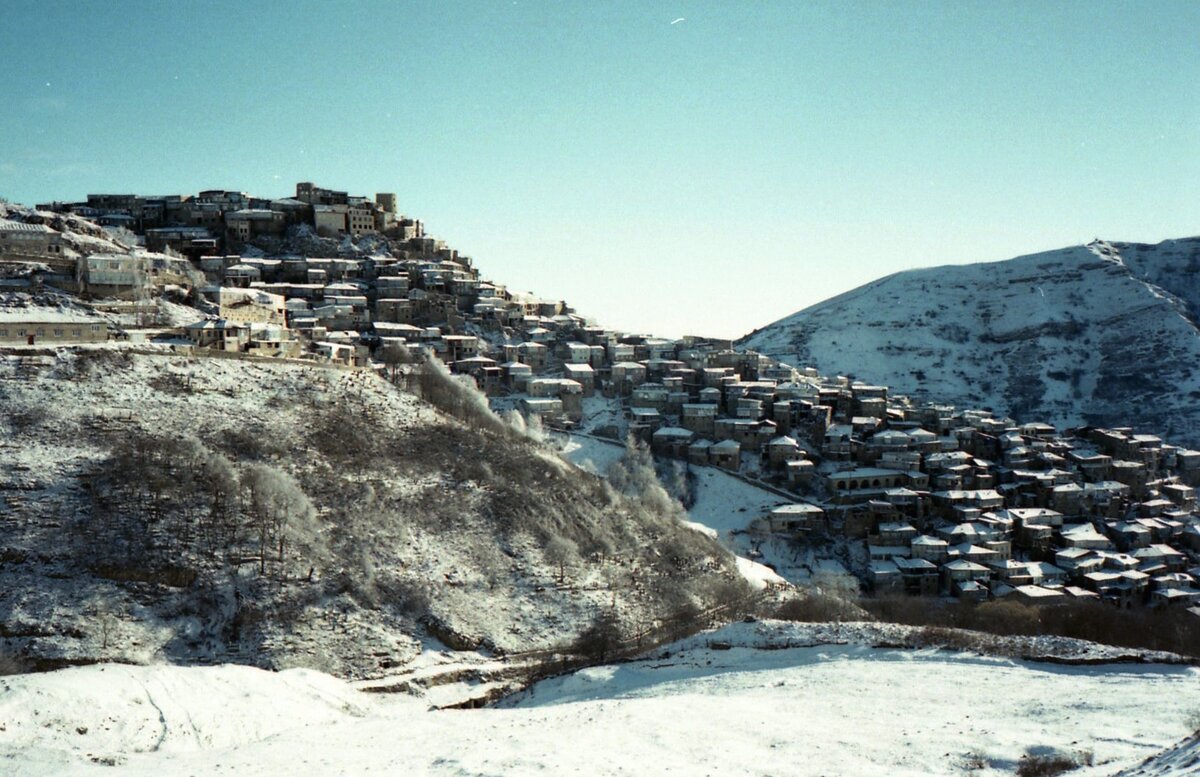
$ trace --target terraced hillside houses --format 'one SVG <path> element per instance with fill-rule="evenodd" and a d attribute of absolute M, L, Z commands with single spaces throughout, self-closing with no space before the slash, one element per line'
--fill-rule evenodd
<path fill-rule="evenodd" d="M 519 411 L 528 422 L 619 441 L 630 435 L 682 468 L 718 467 L 778 492 L 784 502 L 752 524 L 752 532 L 803 544 L 845 542 L 847 566 L 875 591 L 983 599 L 1011 597 L 1036 605 L 1096 597 L 1118 606 L 1188 607 L 1200 617 L 1200 528 L 1194 488 L 1200 483 L 1200 453 L 1129 428 L 1058 429 L 1032 419 L 999 418 L 989 411 L 917 402 L 876 385 L 787 365 L 715 337 L 659 338 L 604 328 L 578 314 L 567 303 L 514 292 L 481 276 L 471 259 L 425 233 L 421 222 L 396 215 L 395 196 L 379 194 L 373 201 L 301 182 L 294 197 L 273 200 L 217 190 L 186 198 L 90 195 L 85 203 L 55 203 L 7 216 L 14 234 L 34 233 L 18 256 L 0 255 L 10 330 L 9 347 L 37 346 L 38 293 L 48 289 L 76 295 L 62 320 L 107 311 L 107 338 L 161 343 L 182 351 L 329 360 L 353 368 L 382 370 L 427 355 L 477 385 L 497 411 Z M 83 216 L 141 236 L 145 249 L 80 251 L 77 232 Z M 121 299 L 154 303 L 172 299 L 189 306 L 191 321 L 145 325 L 117 315 Z M 77 326 L 53 327 L 55 344 L 69 344 Z M 64 260 L 78 263 L 73 275 L 62 270 Z M 145 250 L 161 238 L 163 254 Z M 186 244 L 160 230 L 191 236 Z"/>

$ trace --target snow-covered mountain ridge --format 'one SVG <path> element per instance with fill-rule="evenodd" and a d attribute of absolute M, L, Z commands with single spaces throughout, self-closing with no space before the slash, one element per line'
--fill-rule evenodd
<path fill-rule="evenodd" d="M 1044 420 L 1060 425 L 1132 425 L 1185 444 L 1200 445 L 1200 290 L 1200 238 L 1187 238 L 1154 245 L 1098 242 L 991 263 L 947 266 L 896 273 L 805 309 L 750 334 L 738 344 L 787 362 L 889 385 L 894 391 L 934 401 L 993 408 L 1021 420 Z"/>

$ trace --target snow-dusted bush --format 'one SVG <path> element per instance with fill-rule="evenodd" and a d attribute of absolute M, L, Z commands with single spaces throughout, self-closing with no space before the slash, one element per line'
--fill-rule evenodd
<path fill-rule="evenodd" d="M 265 573 L 269 553 L 276 553 L 274 560 L 281 566 L 285 564 L 288 547 L 298 546 L 309 561 L 325 560 L 327 552 L 315 508 L 295 478 L 270 465 L 255 464 L 248 467 L 240 479 L 248 495 L 245 504 L 258 538 L 260 573 Z"/>
<path fill-rule="evenodd" d="M 1077 753 L 1069 754 L 1055 752 L 1049 753 L 1028 753 L 1019 760 L 1015 773 L 1017 777 L 1053 777 L 1086 766 L 1093 765 L 1094 757 L 1090 750 Z"/>
<path fill-rule="evenodd" d="M 932 606 L 927 598 L 894 595 L 859 599 L 859 604 L 880 621 L 947 629 L 963 629 L 1001 636 L 1057 635 L 1121 647 L 1168 651 L 1190 656 L 1200 656 L 1200 620 L 1178 608 L 1140 608 L 1125 610 L 1096 602 L 1070 602 L 1051 606 L 1033 607 L 1009 600 L 997 600 L 978 604 L 964 600 Z"/>
<path fill-rule="evenodd" d="M 452 375 L 441 360 L 427 359 L 409 374 L 408 388 L 418 396 L 444 412 L 473 428 L 500 434 L 511 434 L 512 428 L 497 416 L 490 408 L 486 398 L 469 377 Z"/>
<path fill-rule="evenodd" d="M 872 616 L 851 599 L 832 593 L 828 593 L 815 589 L 801 591 L 798 595 L 780 604 L 770 615 L 776 619 L 801 622 L 845 622 L 873 620 Z"/>
<path fill-rule="evenodd" d="M 572 646 L 574 652 L 601 664 L 622 646 L 624 639 L 619 620 L 611 610 L 604 610 L 597 614 L 590 625 L 580 634 Z"/>

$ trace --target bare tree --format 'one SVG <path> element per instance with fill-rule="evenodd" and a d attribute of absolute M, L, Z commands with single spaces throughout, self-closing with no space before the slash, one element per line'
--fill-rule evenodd
<path fill-rule="evenodd" d="M 268 548 L 277 549 L 277 562 L 282 566 L 289 541 L 314 540 L 318 531 L 315 508 L 296 480 L 286 473 L 265 464 L 254 464 L 248 468 L 242 479 L 249 494 L 249 512 L 259 540 L 260 574 L 265 574 Z"/>
<path fill-rule="evenodd" d="M 545 558 L 552 563 L 557 564 L 559 568 L 558 582 L 562 584 L 565 580 L 565 569 L 568 563 L 572 563 L 578 556 L 578 548 L 575 542 L 561 536 L 555 536 L 549 540 L 544 549 Z"/>

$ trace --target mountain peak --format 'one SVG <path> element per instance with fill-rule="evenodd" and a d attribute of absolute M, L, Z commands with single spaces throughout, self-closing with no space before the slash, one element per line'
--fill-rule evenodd
<path fill-rule="evenodd" d="M 999 262 L 913 270 L 883 278 L 782 319 L 741 340 L 740 344 L 786 362 L 887 384 L 900 393 L 968 406 L 987 406 L 1023 421 L 1045 420 L 1058 425 L 1131 424 L 1200 446 L 1200 370 L 1200 332 L 1196 325 L 1200 295 L 1200 238 L 1189 238 L 1152 245 L 1094 240 L 1084 246 L 1054 250 Z"/>

